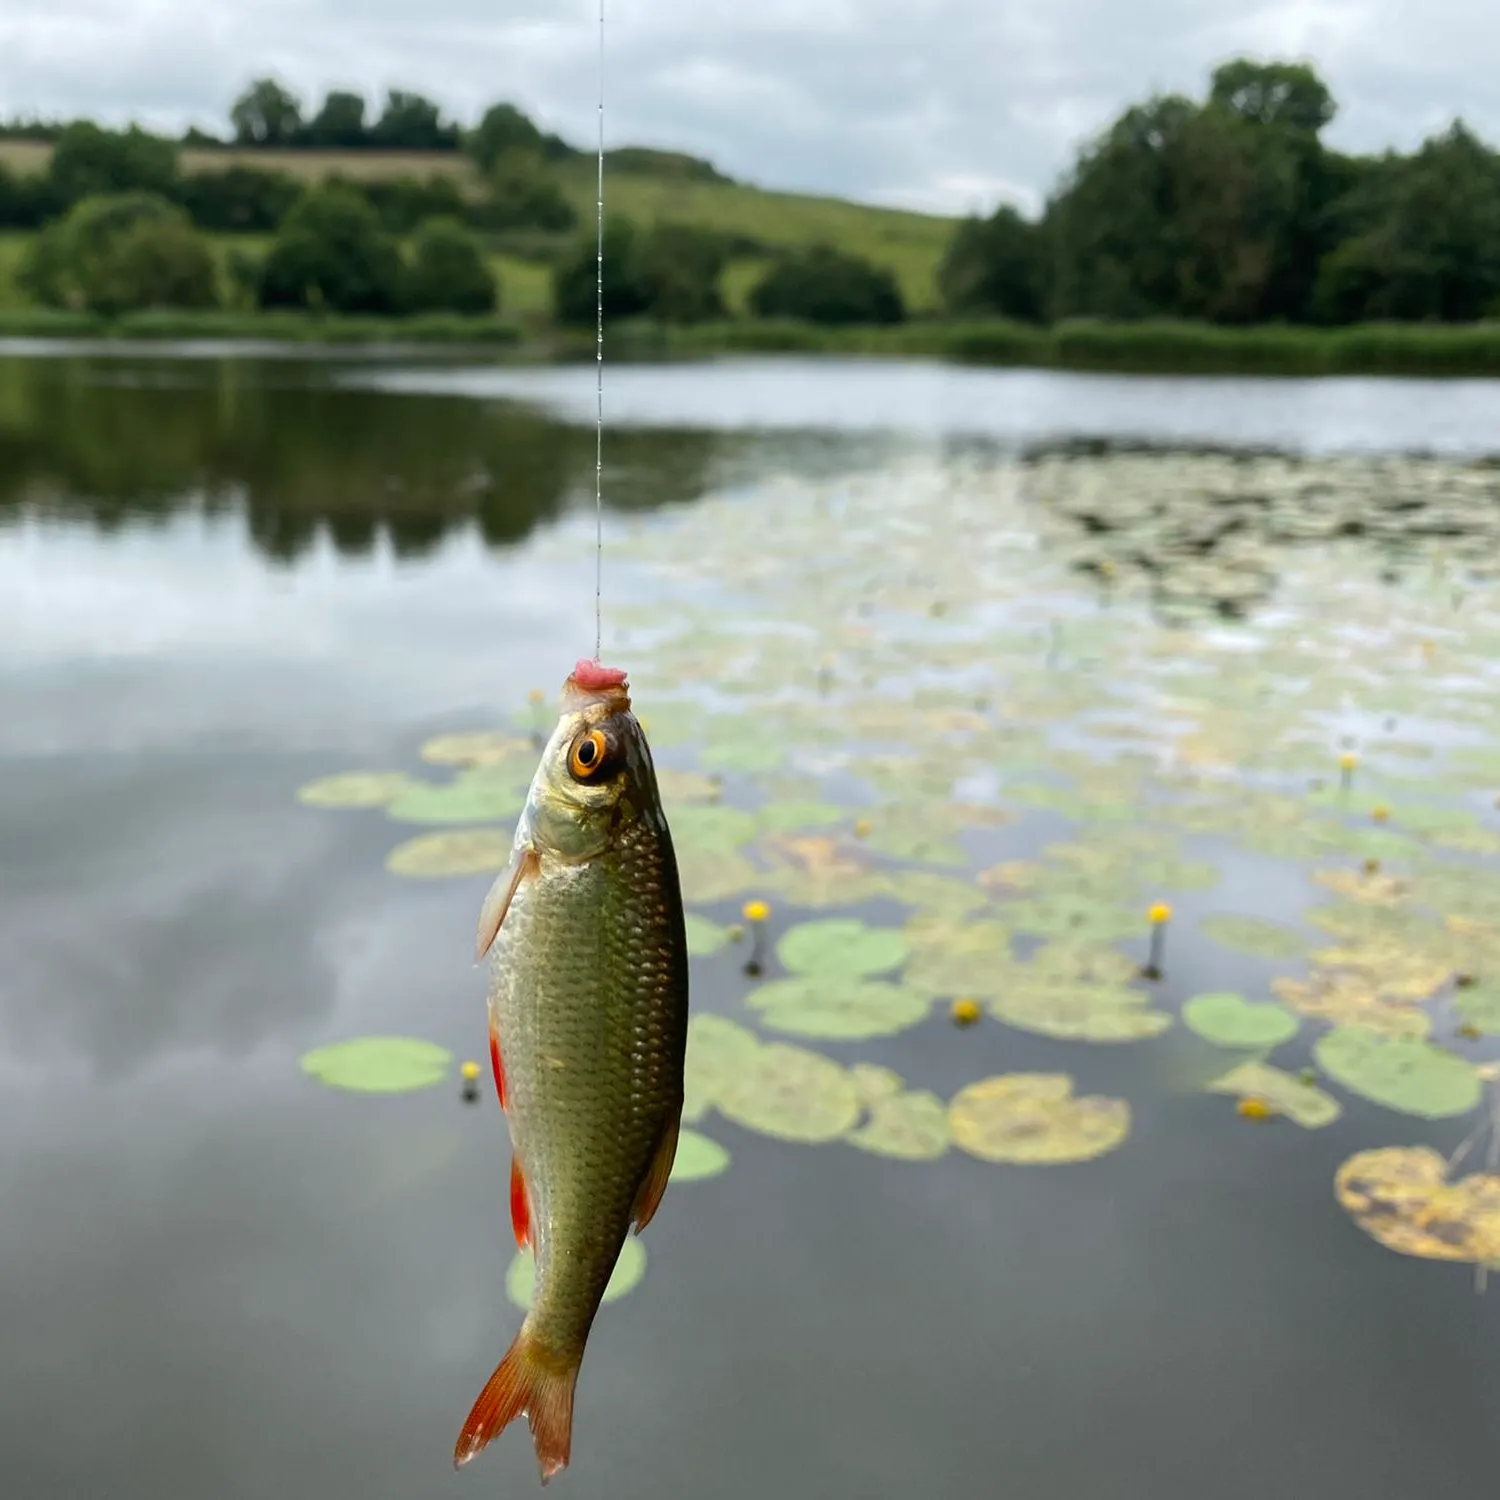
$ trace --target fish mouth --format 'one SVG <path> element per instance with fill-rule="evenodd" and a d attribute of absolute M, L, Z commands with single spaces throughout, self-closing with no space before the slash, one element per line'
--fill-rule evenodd
<path fill-rule="evenodd" d="M 564 712 L 576 712 L 592 706 L 603 706 L 609 713 L 626 712 L 631 706 L 627 673 L 621 669 L 605 667 L 595 660 L 580 659 L 563 685 L 561 707 Z"/>

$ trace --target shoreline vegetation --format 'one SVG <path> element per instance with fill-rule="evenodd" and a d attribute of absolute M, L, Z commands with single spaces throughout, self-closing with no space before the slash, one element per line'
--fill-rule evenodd
<path fill-rule="evenodd" d="M 1182 321 L 1112 323 L 1082 319 L 1043 327 L 1002 320 L 912 321 L 886 326 L 828 326 L 784 320 L 740 318 L 679 326 L 639 318 L 606 326 L 605 357 L 627 362 L 747 354 L 784 354 L 924 358 L 985 366 L 1154 375 L 1377 376 L 1500 376 L 1500 322 L 1465 325 L 1366 324 L 1331 329 L 1279 326 L 1232 328 Z M 0 353 L 4 343 L 57 341 L 205 345 L 245 343 L 370 351 L 469 347 L 514 362 L 564 362 L 594 357 L 594 331 L 560 328 L 504 316 L 438 315 L 375 317 L 281 311 L 148 311 L 115 316 L 44 308 L 0 309 Z"/>
<path fill-rule="evenodd" d="M 374 350 L 464 346 L 516 361 L 591 358 L 600 299 L 610 353 L 627 360 L 780 353 L 924 357 L 994 366 L 1149 374 L 1500 376 L 1500 155 L 1458 119 L 1407 154 L 1345 155 L 1322 139 L 1337 103 L 1310 64 L 1238 59 L 1215 68 L 1203 97 L 1152 94 L 1082 145 L 1035 215 L 1002 204 L 988 217 L 952 218 L 756 187 L 684 152 L 625 146 L 610 152 L 602 288 L 598 286 L 595 155 L 552 134 L 510 102 L 495 103 L 470 125 L 448 117 L 439 102 L 393 87 L 375 113 L 361 94 L 331 89 L 315 109 L 271 77 L 254 80 L 231 104 L 228 136 L 190 128 L 179 139 L 87 121 L 0 120 L 0 337 Z"/>

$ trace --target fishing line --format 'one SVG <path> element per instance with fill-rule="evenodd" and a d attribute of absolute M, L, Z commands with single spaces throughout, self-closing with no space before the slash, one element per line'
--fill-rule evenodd
<path fill-rule="evenodd" d="M 603 422 L 603 316 L 604 160 L 604 0 L 599 0 L 597 195 L 596 202 L 596 570 L 596 632 L 594 660 L 599 663 L 602 647 L 602 576 L 603 554 L 602 468 Z"/>

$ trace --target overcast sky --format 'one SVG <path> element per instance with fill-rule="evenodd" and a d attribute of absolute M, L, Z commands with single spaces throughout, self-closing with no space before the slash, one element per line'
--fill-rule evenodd
<path fill-rule="evenodd" d="M 1342 106 L 1328 139 L 1348 150 L 1412 145 L 1459 113 L 1491 141 L 1500 139 L 1500 2 L 1485 0 L 608 0 L 606 129 L 609 143 L 654 144 L 708 156 L 730 174 L 763 184 L 941 211 L 986 210 L 1002 199 L 1034 208 L 1078 145 L 1129 103 L 1159 89 L 1202 94 L 1212 65 L 1237 53 L 1313 60 Z M 229 102 L 250 75 L 272 72 L 308 97 L 340 85 L 378 96 L 393 83 L 429 94 L 466 121 L 498 97 L 512 99 L 561 135 L 587 145 L 596 131 L 597 0 L 89 0 L 0 0 L 0 115 L 90 116 L 178 130 L 190 122 L 222 130 Z"/>

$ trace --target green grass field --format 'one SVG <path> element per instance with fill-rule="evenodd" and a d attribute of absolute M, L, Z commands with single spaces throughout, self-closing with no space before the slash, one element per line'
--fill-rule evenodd
<path fill-rule="evenodd" d="M 955 224 L 951 219 L 857 204 L 832 198 L 768 191 L 741 184 L 696 180 L 673 174 L 618 171 L 606 177 L 606 209 L 648 224 L 668 220 L 750 237 L 770 246 L 800 247 L 823 241 L 888 268 L 897 277 L 908 306 L 913 312 L 930 312 L 936 305 L 935 274 Z M 183 172 L 217 170 L 235 162 L 284 172 L 310 181 L 336 173 L 358 181 L 448 175 L 477 190 L 478 182 L 473 166 L 458 153 L 251 150 L 227 148 L 223 150 L 184 149 L 179 158 Z M 593 162 L 583 159 L 556 167 L 558 181 L 584 224 L 593 221 L 596 181 Z M 45 143 L 0 139 L 0 163 L 20 172 L 44 171 L 52 149 Z M 734 263 L 726 279 L 726 300 L 731 310 L 741 310 L 751 285 L 764 268 L 763 259 Z M 506 260 L 508 293 L 514 280 L 516 307 L 538 307 L 535 268 Z"/>

